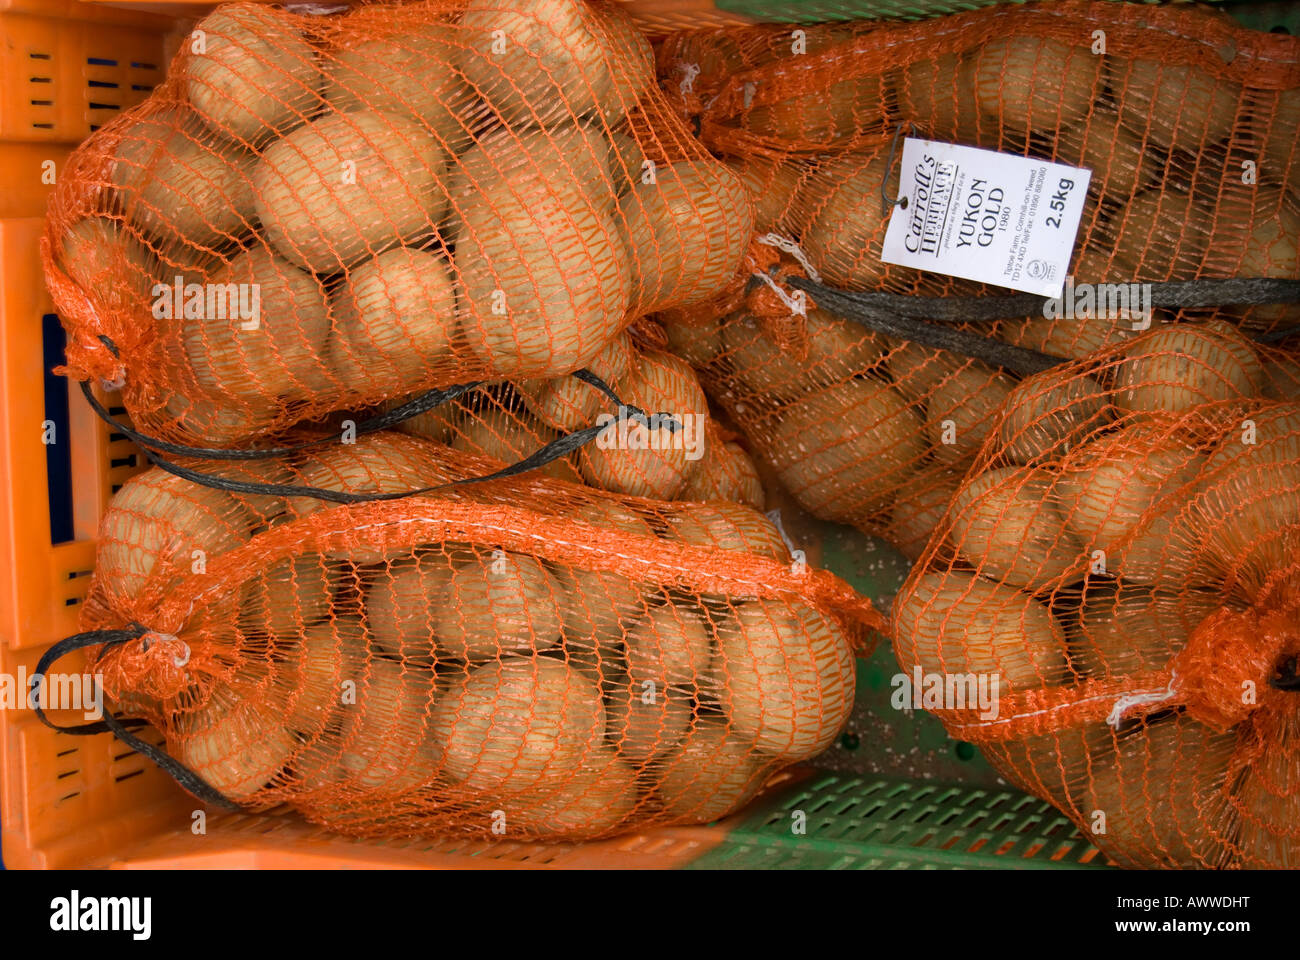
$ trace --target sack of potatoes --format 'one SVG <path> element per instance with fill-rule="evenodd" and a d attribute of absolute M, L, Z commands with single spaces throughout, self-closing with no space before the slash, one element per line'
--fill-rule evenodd
<path fill-rule="evenodd" d="M 524 475 L 387 500 L 384 495 L 481 474 L 485 458 L 408 434 L 374 433 L 345 446 L 332 440 L 280 459 L 220 465 L 186 459 L 181 465 L 211 474 L 215 487 L 154 467 L 132 478 L 116 493 L 103 518 L 84 629 L 142 626 L 147 632 L 100 654 L 110 709 L 145 718 L 165 735 L 168 754 L 228 801 L 255 810 L 286 802 L 314 821 L 360 836 L 479 833 L 485 837 L 593 837 L 650 823 L 707 823 L 741 806 L 780 768 L 824 751 L 847 721 L 855 690 L 854 647 L 880 619 L 846 582 L 793 561 L 778 530 L 757 510 L 735 503 L 669 503 L 609 494 L 549 477 Z M 304 495 L 304 489 L 354 494 L 343 504 Z"/>
<path fill-rule="evenodd" d="M 1300 865 L 1300 847 L 1292 830 L 1297 722 L 1295 629 L 1300 603 L 1300 399 L 1270 399 L 1278 359 L 1223 321 L 1164 325 L 1107 352 L 1024 380 L 1002 411 L 995 431 L 958 487 L 891 610 L 894 650 L 903 671 L 934 679 L 946 690 L 989 690 L 992 703 L 953 696 L 935 709 L 951 735 L 975 743 L 1010 781 L 1056 804 L 1114 861 L 1132 867 L 1279 867 Z"/>
<path fill-rule="evenodd" d="M 619 402 L 597 387 L 573 376 L 500 382 L 479 386 L 436 408 L 399 422 L 394 429 L 441 443 L 492 462 L 485 472 L 515 468 L 557 442 L 556 457 L 527 471 L 612 492 L 664 500 L 736 502 L 762 509 L 766 500 L 755 462 L 735 434 L 714 418 L 696 372 L 685 360 L 665 351 L 636 349 L 626 334 L 618 338 L 587 367 L 611 390 Z M 388 413 L 411 398 L 395 398 L 370 413 Z"/>
<path fill-rule="evenodd" d="M 804 264 L 833 288 L 945 296 L 994 292 L 991 287 L 881 262 L 881 249 L 899 176 L 895 138 L 902 133 L 1084 167 L 1092 173 L 1071 269 L 1077 284 L 1243 277 L 1300 278 L 1300 159 L 1295 150 L 1300 113 L 1299 52 L 1292 41 L 1245 29 L 1221 12 L 1188 6 L 1137 11 L 1107 2 L 1070 2 L 1068 14 L 1052 5 L 1005 5 L 916 24 L 874 23 L 817 28 L 760 26 L 686 35 L 666 41 L 657 58 L 661 84 L 669 95 L 680 94 L 684 77 L 709 96 L 689 98 L 705 142 L 737 172 L 754 197 L 757 232 L 774 231 L 799 244 Z M 1235 307 L 1232 315 L 1256 330 L 1290 326 L 1300 315 L 1294 303 Z M 773 134 L 775 116 L 787 121 Z"/>
<path fill-rule="evenodd" d="M 661 83 L 670 94 L 689 76 L 704 139 L 741 177 L 754 198 L 756 234 L 776 233 L 786 251 L 779 266 L 840 290 L 959 297 L 1009 292 L 988 286 L 880 261 L 899 175 L 896 136 L 900 132 L 1087 167 L 1093 173 L 1071 265 L 1075 289 L 1101 291 L 1100 284 L 1234 277 L 1300 279 L 1300 160 L 1292 159 L 1300 98 L 1295 44 L 1242 29 L 1217 12 L 1189 8 L 1134 11 L 1109 3 L 1071 3 L 1068 17 L 1046 6 L 1001 6 L 917 24 L 865 24 L 843 28 L 826 42 L 792 27 L 754 27 L 688 35 L 665 43 L 658 60 Z M 911 558 L 919 556 L 979 448 L 996 430 L 1001 405 L 1015 400 L 1021 377 L 986 360 L 883 336 L 811 304 L 774 317 L 768 290 L 758 286 L 764 304 L 733 297 L 659 313 L 671 349 L 696 366 L 711 400 L 743 430 L 754 452 L 812 514 L 883 536 Z M 1231 323 L 1251 337 L 1295 325 L 1300 308 L 1289 303 L 1138 311 L 1096 297 L 1048 315 L 959 323 L 959 329 L 1071 361 L 1128 344 L 1150 327 L 1191 320 Z M 801 130 L 796 110 L 779 143 L 765 136 L 771 98 L 794 89 L 809 118 L 828 112 L 843 118 L 835 138 Z M 854 106 L 842 91 L 872 79 L 883 82 L 887 116 Z M 1274 378 L 1275 395 L 1298 397 L 1293 384 Z M 1245 51 L 1226 65 L 1218 49 Z M 1105 34 L 1106 52 L 1095 50 L 1097 30 Z"/>
<path fill-rule="evenodd" d="M 554 379 L 598 362 L 632 321 L 649 311 L 712 298 L 733 278 L 752 233 L 752 205 L 738 176 L 701 147 L 655 86 L 651 47 L 617 3 L 580 0 L 422 0 L 412 3 L 377 3 L 330 15 L 301 15 L 254 3 L 227 4 L 199 21 L 150 99 L 90 136 L 59 173 L 43 245 L 49 286 L 68 333 L 68 372 L 115 388 L 138 431 L 197 447 L 237 447 L 297 424 L 426 390 L 479 380 Z"/>

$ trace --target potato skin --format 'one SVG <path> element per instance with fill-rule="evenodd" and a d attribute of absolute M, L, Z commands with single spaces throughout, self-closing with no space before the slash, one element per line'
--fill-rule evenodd
<path fill-rule="evenodd" d="M 313 49 L 286 14 L 253 2 L 224 5 L 200 22 L 194 31 L 203 35 L 204 52 L 191 52 L 185 63 L 185 84 L 190 103 L 210 128 L 221 134 L 254 146 L 275 135 L 283 135 L 306 120 L 320 103 L 321 72 Z"/>
<path fill-rule="evenodd" d="M 446 210 L 444 151 L 415 121 L 397 115 L 358 111 L 346 114 L 327 114 L 267 147 L 253 174 L 257 213 L 274 248 L 289 261 L 314 272 L 329 273 L 341 271 L 385 249 L 436 227 Z"/>

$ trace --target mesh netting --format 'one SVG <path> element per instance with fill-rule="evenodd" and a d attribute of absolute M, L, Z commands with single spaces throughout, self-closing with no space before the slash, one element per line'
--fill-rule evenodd
<path fill-rule="evenodd" d="M 248 495 L 199 485 L 156 467 L 130 480 L 115 496 L 104 519 L 83 625 L 87 630 L 144 626 L 144 636 L 107 649 L 99 661 L 110 706 L 143 717 L 166 734 L 168 753 L 225 797 L 253 810 L 287 802 L 311 819 L 346 833 L 377 836 L 456 833 L 519 837 L 592 837 L 652 822 L 708 822 L 741 805 L 780 767 L 824 750 L 846 721 L 854 694 L 854 649 L 880 621 L 869 604 L 838 578 L 793 561 L 777 529 L 759 512 L 735 503 L 673 504 L 615 496 L 543 477 L 520 477 L 452 487 L 395 500 L 336 505 L 278 490 Z M 271 483 L 376 496 L 486 473 L 483 459 L 415 436 L 379 433 L 290 458 L 218 467 L 220 481 Z"/>
<path fill-rule="evenodd" d="M 236 447 L 289 426 L 422 390 L 485 379 L 550 379 L 608 359 L 621 331 L 646 311 L 710 299 L 733 277 L 752 232 L 752 208 L 742 182 L 693 138 L 655 86 L 651 48 L 617 4 L 559 0 L 448 2 L 367 5 L 343 16 L 301 16 L 255 4 L 227 4 L 200 22 L 149 99 L 91 136 L 72 156 L 52 197 L 44 248 L 48 282 L 68 333 L 68 370 L 122 388 L 122 402 L 139 430 L 155 437 L 201 446 Z"/>
<path fill-rule="evenodd" d="M 935 695 L 929 704 L 953 735 L 975 743 L 1015 783 L 1059 805 L 1110 857 L 1127 866 L 1202 867 L 1279 867 L 1300 865 L 1300 839 L 1295 830 L 1297 681 L 1300 514 L 1300 404 L 1263 399 L 1266 368 L 1235 328 L 1220 321 L 1160 328 L 1093 358 L 1022 381 L 968 473 L 961 481 L 892 610 L 895 650 L 902 670 Z"/>
<path fill-rule="evenodd" d="M 807 277 L 835 290 L 935 297 L 979 297 L 1008 291 L 881 262 L 882 242 L 899 182 L 898 135 L 904 133 L 1089 167 L 1093 173 L 1072 262 L 1074 284 L 1055 312 L 990 320 L 985 312 L 931 317 L 953 329 L 1070 361 L 1130 341 L 1147 327 L 1210 318 L 1232 322 L 1253 338 L 1294 326 L 1300 318 L 1295 302 L 1137 308 L 1135 283 L 1242 277 L 1300 280 L 1300 160 L 1295 157 L 1300 104 L 1300 45 L 1291 37 L 1250 32 L 1216 11 L 1075 2 L 993 8 L 915 24 L 877 22 L 801 28 L 760 26 L 669 37 L 656 52 L 661 85 L 755 196 L 757 247 L 735 285 L 714 302 L 659 313 L 669 345 L 699 369 L 705 388 L 804 507 L 816 515 L 883 535 L 914 558 L 980 446 L 997 427 L 996 410 L 1020 388 L 1021 376 L 982 351 L 955 353 L 867 329 L 796 286 Z M 1296 397 L 1293 358 L 1269 352 L 1271 395 Z"/>

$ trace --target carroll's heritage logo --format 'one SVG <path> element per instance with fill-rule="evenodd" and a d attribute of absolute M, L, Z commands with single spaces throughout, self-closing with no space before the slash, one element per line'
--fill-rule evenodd
<path fill-rule="evenodd" d="M 129 931 L 135 940 L 148 940 L 151 935 L 151 897 L 83 897 L 74 888 L 68 897 L 56 897 L 51 902 L 50 930 L 58 932 L 100 931 Z"/>
<path fill-rule="evenodd" d="M 706 415 L 696 413 L 684 414 L 659 413 L 647 414 L 620 405 L 618 414 L 602 413 L 597 419 L 597 425 L 602 428 L 595 438 L 597 446 L 602 449 L 637 450 L 684 450 L 688 461 L 698 461 L 703 455 Z"/>
<path fill-rule="evenodd" d="M 172 284 L 156 283 L 152 290 L 153 297 L 152 314 L 157 319 L 238 319 L 243 330 L 257 329 L 260 324 L 260 283 L 186 283 L 183 276 L 177 275 Z"/>
<path fill-rule="evenodd" d="M 932 156 L 926 153 L 912 171 L 911 209 L 908 231 L 904 238 L 904 245 L 908 252 L 938 256 L 940 242 L 952 200 L 953 181 L 956 165 L 951 162 L 939 162 Z"/>

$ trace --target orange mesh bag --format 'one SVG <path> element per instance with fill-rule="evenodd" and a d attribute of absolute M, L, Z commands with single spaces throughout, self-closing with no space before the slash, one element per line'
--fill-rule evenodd
<path fill-rule="evenodd" d="M 911 557 L 918 555 L 981 444 L 996 426 L 995 414 L 1027 374 L 1128 342 L 1150 324 L 1214 317 L 1241 325 L 1253 337 L 1283 336 L 1300 320 L 1295 281 L 1300 280 L 1300 161 L 1294 157 L 1300 93 L 1300 46 L 1294 38 L 1246 31 L 1220 13 L 1193 8 L 1154 8 L 1071 1 L 980 10 L 915 24 L 865 23 L 822 28 L 756 27 L 670 37 L 657 52 L 661 85 L 699 124 L 703 141 L 737 171 L 756 200 L 756 242 L 733 287 L 715 301 L 659 313 L 671 349 L 697 366 L 707 391 L 807 510 L 885 536 Z M 1073 257 L 1074 282 L 1054 304 L 965 280 L 881 262 L 882 243 L 899 184 L 898 138 L 904 133 L 1087 167 L 1093 172 Z M 1227 290 L 1227 278 L 1245 278 L 1274 292 L 1262 300 Z M 1151 284 L 1145 311 L 1127 308 L 1134 281 Z M 1007 343 L 1042 355 L 1013 354 L 969 337 Z"/>
<path fill-rule="evenodd" d="M 752 229 L 752 208 L 741 181 L 697 143 L 654 85 L 651 48 L 617 4 L 564 0 L 443 2 L 364 5 L 346 14 L 310 17 L 248 2 L 223 6 L 201 21 L 148 101 L 98 131 L 73 154 L 51 199 L 43 249 L 48 283 L 68 332 L 68 372 L 122 389 L 122 403 L 142 433 L 194 446 L 236 447 L 294 424 L 423 390 L 494 378 L 554 378 L 596 362 L 635 317 L 652 309 L 711 298 L 736 270 Z"/>
<path fill-rule="evenodd" d="M 1284 867 L 1300 865 L 1300 839 L 1293 820 L 1297 750 L 1300 565 L 1300 400 L 1268 400 L 1276 357 L 1224 321 L 1163 325 L 1124 345 L 1024 380 L 999 412 L 998 422 L 960 485 L 890 612 L 895 654 L 918 700 L 938 715 L 953 736 L 975 743 L 1010 780 L 1057 805 L 1116 862 L 1131 867 Z"/>
<path fill-rule="evenodd" d="M 727 500 L 762 507 L 763 491 L 754 462 L 733 433 L 715 420 L 695 370 L 684 360 L 656 347 L 638 347 L 624 334 L 579 377 L 564 377 L 485 384 L 466 391 L 435 407 L 406 417 L 394 427 L 497 462 L 498 469 L 530 467 L 558 479 L 586 483 L 598 489 L 667 500 Z M 423 406 L 425 396 L 396 399 L 362 415 L 360 430 L 402 413 L 412 403 Z"/>
<path fill-rule="evenodd" d="M 758 512 L 736 504 L 675 504 L 613 496 L 548 478 L 522 477 L 403 493 L 484 473 L 489 462 L 418 437 L 381 432 L 345 445 L 331 440 L 289 459 L 224 466 L 200 485 L 155 467 L 126 483 L 106 511 L 81 635 L 48 655 L 42 669 L 70 645 L 102 646 L 96 662 L 112 709 L 145 719 L 167 736 L 163 755 L 108 714 L 104 723 L 164 766 L 201 799 L 258 810 L 285 803 L 334 830 L 368 836 L 439 834 L 582 838 L 653 823 L 707 822 L 741 806 L 777 769 L 826 749 L 848 717 L 854 694 L 854 650 L 881 621 L 868 602 L 830 573 L 793 562 L 777 530 Z M 172 470 L 207 469 L 205 461 L 185 461 Z"/>

